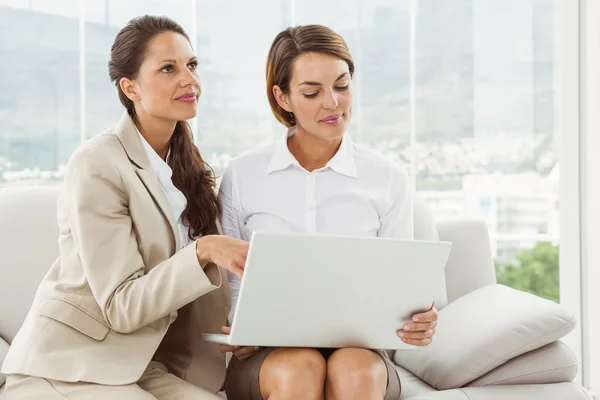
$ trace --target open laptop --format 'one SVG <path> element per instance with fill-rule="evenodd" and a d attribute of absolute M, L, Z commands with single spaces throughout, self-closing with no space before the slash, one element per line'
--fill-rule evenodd
<path fill-rule="evenodd" d="M 230 335 L 216 334 L 203 334 L 202 338 L 207 341 L 238 346 L 341 348 L 346 347 L 381 349 L 407 349 L 415 347 L 401 341 L 396 332 L 416 313 L 429 310 L 434 300 L 442 298 L 445 293 L 444 269 L 452 246 L 449 242 L 410 241 L 386 238 L 373 238 L 287 233 L 268 233 L 256 232 L 252 237 Z"/>

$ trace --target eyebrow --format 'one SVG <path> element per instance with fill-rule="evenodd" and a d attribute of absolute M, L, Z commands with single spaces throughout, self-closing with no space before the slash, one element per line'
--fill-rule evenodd
<path fill-rule="evenodd" d="M 168 62 L 172 63 L 176 63 L 178 61 L 171 59 L 166 59 L 161 62 L 162 63 Z M 190 58 L 188 62 L 192 61 L 197 59 L 197 56 L 194 56 Z"/>
<path fill-rule="evenodd" d="M 297 86 L 307 85 L 312 86 L 321 86 L 321 83 L 312 81 L 305 81 L 301 83 Z M 349 74 L 346 71 L 339 76 L 337 77 L 336 81 L 337 81 Z"/>

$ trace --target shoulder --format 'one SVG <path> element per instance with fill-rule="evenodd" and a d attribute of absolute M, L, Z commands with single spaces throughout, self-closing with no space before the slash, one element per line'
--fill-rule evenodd
<path fill-rule="evenodd" d="M 410 184 L 411 179 L 406 169 L 398 163 L 378 153 L 359 144 L 353 143 L 353 148 L 355 160 L 357 167 L 360 171 L 366 172 L 370 175 L 372 174 L 381 176 L 385 176 L 399 184 L 405 185 Z"/>
<path fill-rule="evenodd" d="M 88 180 L 91 178 L 98 177 L 110 180 L 119 180 L 118 166 L 128 158 L 117 136 L 111 131 L 107 131 L 89 139 L 76 149 L 72 154 L 67 164 L 66 171 L 67 176 L 75 176 L 82 180 Z"/>
<path fill-rule="evenodd" d="M 223 176 L 229 176 L 242 174 L 245 176 L 266 173 L 269 163 L 270 162 L 275 149 L 276 143 L 273 142 L 256 149 L 245 152 L 232 159 L 229 164 Z"/>
<path fill-rule="evenodd" d="M 272 142 L 268 144 L 253 150 L 247 151 L 234 158 L 230 164 L 236 168 L 241 168 L 254 167 L 251 169 L 257 169 L 259 164 L 264 164 L 266 169 L 266 166 L 270 161 L 275 149 L 276 142 Z"/>

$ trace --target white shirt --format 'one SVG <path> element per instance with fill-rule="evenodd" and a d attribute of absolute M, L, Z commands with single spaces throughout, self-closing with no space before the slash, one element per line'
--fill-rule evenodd
<path fill-rule="evenodd" d="M 187 200 L 181 191 L 175 187 L 172 181 L 172 170 L 168 164 L 156 152 L 141 134 L 138 129 L 139 135 L 152 168 L 155 172 L 159 182 L 168 201 L 174 218 L 178 226 L 180 242 L 180 250 L 193 242 L 189 238 L 187 225 L 182 220 L 181 216 L 187 205 Z M 177 310 L 171 314 L 171 324 L 177 319 Z M 167 160 L 170 154 L 170 149 L 167 158 Z"/>
<path fill-rule="evenodd" d="M 405 170 L 379 155 L 353 143 L 348 134 L 344 135 L 339 149 L 325 167 L 308 173 L 288 150 L 287 138 L 296 132 L 292 128 L 276 142 L 258 150 L 247 153 L 233 160 L 222 177 L 219 194 L 223 210 L 222 225 L 225 235 L 249 241 L 254 231 L 316 233 L 371 237 L 391 237 L 407 239 L 413 239 L 413 185 Z M 230 273 L 229 280 L 232 297 L 232 306 L 229 318 L 232 322 L 240 284 L 240 279 Z"/>

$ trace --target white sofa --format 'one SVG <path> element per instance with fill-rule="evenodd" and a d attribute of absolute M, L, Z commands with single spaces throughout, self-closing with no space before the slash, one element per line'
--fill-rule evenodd
<path fill-rule="evenodd" d="M 574 328 L 575 322 L 570 312 L 555 304 L 496 284 L 488 234 L 485 224 L 478 222 L 456 222 L 435 224 L 427 208 L 418 201 L 415 212 L 415 234 L 418 239 L 441 239 L 453 242 L 453 250 L 446 268 L 447 299 L 440 300 L 440 324 L 433 344 L 426 349 L 397 352 L 393 355 L 403 384 L 402 400 L 529 400 L 533 399 L 554 400 L 592 399 L 582 388 L 573 382 L 578 366 L 573 353 L 558 340 Z M 58 254 L 57 245 L 56 202 L 57 187 L 38 187 L 0 188 L 0 365 L 10 343 L 25 317 L 39 282 Z M 4 380 L 0 374 L 0 387 Z"/>

